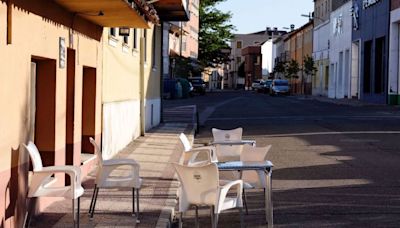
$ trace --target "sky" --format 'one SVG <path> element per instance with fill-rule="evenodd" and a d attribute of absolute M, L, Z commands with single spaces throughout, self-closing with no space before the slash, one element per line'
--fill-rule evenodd
<path fill-rule="evenodd" d="M 284 27 L 290 27 L 290 24 L 295 24 L 296 29 L 297 28 L 308 22 L 308 18 L 300 16 L 303 14 L 308 14 L 313 11 L 314 4 L 313 0 L 227 0 L 217 5 L 217 8 L 224 12 L 230 11 L 233 15 L 232 16 L 231 22 L 236 28 L 235 34 L 243 34 L 256 32 L 264 30 L 268 27 L 277 27 L 280 31 Z"/>

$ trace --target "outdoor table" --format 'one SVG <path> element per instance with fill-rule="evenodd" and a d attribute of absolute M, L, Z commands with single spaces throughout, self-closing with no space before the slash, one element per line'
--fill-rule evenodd
<path fill-rule="evenodd" d="M 227 162 L 216 162 L 217 166 L 220 171 L 237 171 L 241 172 L 245 170 L 253 170 L 257 171 L 261 170 L 266 173 L 266 185 L 265 204 L 266 222 L 268 223 L 268 227 L 273 227 L 273 216 L 272 193 L 272 180 L 271 180 L 273 164 L 269 161 L 259 162 L 252 162 L 232 161 Z"/>

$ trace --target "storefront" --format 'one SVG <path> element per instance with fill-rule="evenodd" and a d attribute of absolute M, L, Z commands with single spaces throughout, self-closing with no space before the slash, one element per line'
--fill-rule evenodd
<path fill-rule="evenodd" d="M 376 103 L 387 103 L 388 99 L 388 69 L 389 39 L 389 20 L 390 0 L 357 0 L 353 2 L 352 14 L 353 20 L 353 33 L 352 38 L 353 42 L 352 46 L 353 56 L 353 60 L 359 60 L 352 63 L 352 71 L 355 72 L 359 68 L 360 78 L 360 93 L 359 98 L 364 101 Z"/>
<path fill-rule="evenodd" d="M 331 73 L 329 83 L 329 97 L 338 99 L 347 98 L 358 98 L 358 75 L 354 75 L 354 79 L 352 80 L 350 66 L 351 68 L 351 56 L 352 34 L 352 19 L 351 15 L 352 1 L 350 1 L 345 4 L 333 9 L 331 14 L 330 25 L 330 59 L 329 68 Z"/>

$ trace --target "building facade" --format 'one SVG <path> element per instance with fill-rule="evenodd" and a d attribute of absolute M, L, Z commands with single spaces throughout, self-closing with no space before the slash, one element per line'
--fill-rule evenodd
<path fill-rule="evenodd" d="M 273 28 L 267 27 L 266 31 L 262 31 L 248 34 L 235 34 L 233 39 L 231 41 L 231 57 L 230 55 L 231 60 L 230 67 L 229 66 L 230 72 L 229 77 L 232 77 L 229 80 L 233 81 L 233 88 L 244 86 L 238 76 L 239 67 L 245 60 L 241 50 L 249 46 L 259 46 L 266 41 L 273 38 L 278 37 L 286 33 L 286 31 L 282 31 L 277 29 L 278 28 Z M 244 84 L 244 79 L 243 82 Z"/>
<path fill-rule="evenodd" d="M 399 52 L 400 44 L 399 46 L 400 38 L 400 0 L 392 0 L 391 3 L 390 24 L 389 57 L 389 72 L 388 79 L 389 77 L 388 90 L 388 100 L 389 104 L 396 105 L 400 104 L 400 79 L 399 60 L 400 62 L 399 56 Z"/>
<path fill-rule="evenodd" d="M 360 93 L 359 98 L 364 101 L 378 103 L 386 103 L 387 101 L 389 88 L 388 87 L 388 67 L 389 45 L 389 28 L 390 0 L 369 1 L 355 0 L 353 3 L 353 31 L 352 38 L 353 42 L 352 47 L 353 58 L 352 69 L 352 74 L 360 73 Z"/>
<path fill-rule="evenodd" d="M 352 1 L 342 1 L 343 5 L 335 4 L 331 14 L 330 33 L 330 43 L 329 82 L 329 91 L 328 96 L 331 98 L 358 98 L 359 91 L 359 84 L 358 75 L 353 79 L 351 75 L 352 47 L 352 17 L 351 15 Z"/>
<path fill-rule="evenodd" d="M 250 90 L 252 86 L 252 82 L 255 80 L 259 80 L 262 79 L 262 61 L 261 46 L 248 46 L 242 50 L 242 54 L 245 60 L 244 62 L 245 82 L 245 90 Z"/>
<path fill-rule="evenodd" d="M 313 20 L 300 27 L 292 32 L 284 39 L 285 45 L 285 53 L 287 53 L 287 61 L 295 60 L 298 64 L 300 69 L 302 69 L 303 61 L 306 56 L 312 56 L 313 50 Z M 311 78 L 304 74 L 305 73 L 301 70 L 297 73 L 297 77 L 292 77 L 290 80 L 291 88 L 291 93 L 296 94 L 311 94 Z"/>
<path fill-rule="evenodd" d="M 331 27 L 331 22 L 330 17 L 332 9 L 332 0 L 315 0 L 314 9 L 314 15 L 313 19 L 314 23 L 313 40 L 313 57 L 317 70 L 316 74 L 312 79 L 312 94 L 320 96 L 328 96 L 329 70 L 329 57 Z"/>

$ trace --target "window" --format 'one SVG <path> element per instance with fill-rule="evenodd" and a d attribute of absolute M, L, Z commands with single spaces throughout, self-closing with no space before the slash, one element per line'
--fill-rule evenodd
<path fill-rule="evenodd" d="M 182 51 L 185 52 L 186 52 L 187 46 L 187 38 L 188 37 L 184 36 L 182 38 Z"/>
<path fill-rule="evenodd" d="M 137 49 L 137 30 L 135 27 L 133 30 L 133 49 Z"/>
<path fill-rule="evenodd" d="M 241 49 L 242 47 L 242 41 L 237 41 L 236 46 L 237 48 Z"/>
<path fill-rule="evenodd" d="M 110 28 L 109 31 L 110 36 L 116 37 L 116 32 L 117 34 L 116 29 L 117 28 Z"/>

